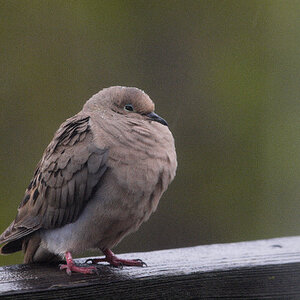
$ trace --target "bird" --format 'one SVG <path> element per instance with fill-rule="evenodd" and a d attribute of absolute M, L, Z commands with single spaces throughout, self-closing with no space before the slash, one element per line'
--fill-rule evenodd
<path fill-rule="evenodd" d="M 144 262 L 138 259 L 120 259 L 110 250 L 115 246 L 128 234 L 137 231 L 141 224 L 149 219 L 150 215 L 156 210 L 161 197 L 175 177 L 177 166 L 177 159 L 174 138 L 165 120 L 154 112 L 155 104 L 143 90 L 134 87 L 112 86 L 101 90 L 86 101 L 81 111 L 61 124 L 36 167 L 33 177 L 18 208 L 16 217 L 0 237 L 1 254 L 8 254 L 23 250 L 24 254 L 24 263 L 38 263 L 54 261 L 65 261 L 59 267 L 70 275 L 74 272 L 88 274 L 97 273 L 96 263 L 107 262 L 113 266 L 145 266 Z M 71 256 L 91 249 L 97 249 L 103 252 L 104 257 L 85 261 L 93 264 L 78 267 Z"/>

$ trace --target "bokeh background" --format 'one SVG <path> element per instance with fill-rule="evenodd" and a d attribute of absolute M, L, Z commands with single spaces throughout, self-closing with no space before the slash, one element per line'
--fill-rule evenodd
<path fill-rule="evenodd" d="M 179 166 L 176 178 L 161 201 L 158 210 L 138 232 L 128 237 L 116 248 L 115 252 L 140 251 L 295 235 L 300 232 L 300 1 L 129 1 L 114 1 L 0 0 L 0 231 L 4 230 L 15 216 L 17 207 L 30 180 L 36 165 L 58 126 L 67 118 L 78 112 L 89 97 L 103 88 L 114 85 L 136 86 L 146 91 L 156 103 L 156 111 L 168 121 L 176 140 Z M 22 262 L 22 254 L 0 257 L 0 265 Z"/>

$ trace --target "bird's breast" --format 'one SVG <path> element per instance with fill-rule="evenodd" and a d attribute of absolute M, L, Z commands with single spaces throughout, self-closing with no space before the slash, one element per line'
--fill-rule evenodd
<path fill-rule="evenodd" d="M 109 121 L 102 123 L 98 138 L 108 150 L 107 171 L 99 192 L 99 197 L 116 206 L 120 206 L 122 210 L 136 215 L 136 218 L 147 219 L 156 208 L 159 200 L 161 196 L 175 176 L 176 169 L 177 165 L 174 141 L 173 137 L 168 127 L 156 122 L 136 120 L 129 120 L 119 123 Z M 101 135 L 101 129 L 105 133 Z"/>
<path fill-rule="evenodd" d="M 160 124 L 157 126 L 148 127 L 136 126 L 131 126 L 129 130 L 124 132 L 109 149 L 109 159 L 108 166 L 113 170 L 117 180 L 120 185 L 133 192 L 146 192 L 154 189 L 161 177 L 163 177 L 165 189 L 170 182 L 174 178 L 177 165 L 176 159 L 176 155 L 173 136 L 167 127 Z"/>

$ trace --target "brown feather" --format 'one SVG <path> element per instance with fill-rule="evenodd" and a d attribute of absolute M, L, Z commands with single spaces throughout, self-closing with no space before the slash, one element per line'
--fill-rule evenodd
<path fill-rule="evenodd" d="M 78 252 L 97 247 L 106 249 L 114 246 L 127 234 L 136 230 L 155 210 L 161 196 L 175 175 L 177 165 L 174 139 L 164 120 L 154 113 L 154 102 L 143 92 L 137 88 L 112 87 L 101 91 L 86 102 L 81 112 L 65 121 L 58 129 L 37 166 L 31 181 L 20 204 L 16 218 L 0 237 L 0 243 L 6 243 L 2 248 L 2 253 L 8 253 L 20 250 L 21 243 L 25 252 L 25 262 L 44 261 L 68 251 Z"/>
<path fill-rule="evenodd" d="M 16 219 L 4 232 L 0 237 L 0 243 L 12 242 L 23 238 L 41 228 L 55 228 L 60 227 L 68 223 L 76 221 L 79 213 L 90 199 L 93 189 L 100 180 L 106 167 L 106 150 L 100 149 L 94 145 L 93 147 L 86 147 L 92 140 L 92 134 L 89 124 L 89 117 L 78 114 L 64 122 L 55 135 L 53 140 L 46 149 L 42 158 L 37 167 L 34 177 L 25 193 L 24 198 L 20 205 Z M 14 249 L 19 249 L 19 243 L 15 243 L 10 246 L 4 246 L 2 251 L 11 251 Z M 76 190 L 79 195 L 74 195 Z"/>

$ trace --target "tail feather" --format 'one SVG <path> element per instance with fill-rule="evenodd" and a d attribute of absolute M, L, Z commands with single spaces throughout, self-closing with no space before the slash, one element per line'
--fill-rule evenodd
<path fill-rule="evenodd" d="M 0 236 L 0 244 L 4 243 L 6 242 L 13 231 L 14 225 L 15 225 L 15 221 L 13 221 L 8 227 Z"/>
<path fill-rule="evenodd" d="M 16 252 L 22 250 L 22 243 L 23 239 L 22 238 L 18 239 L 19 238 L 12 238 L 13 236 L 15 221 L 13 221 L 9 226 L 0 236 L 0 244 L 7 243 L 1 247 L 0 250 L 0 254 L 8 254 Z"/>
<path fill-rule="evenodd" d="M 31 235 L 34 230 L 33 228 L 17 227 L 14 220 L 8 227 L 0 236 L 0 244 L 5 244 L 0 249 L 0 254 L 7 254 L 16 252 L 22 250 L 22 245 L 24 238 L 26 238 L 30 235 Z"/>
<path fill-rule="evenodd" d="M 23 239 L 20 239 L 16 240 L 9 242 L 0 248 L 0 253 L 3 254 L 8 254 L 16 252 L 22 250 Z"/>

